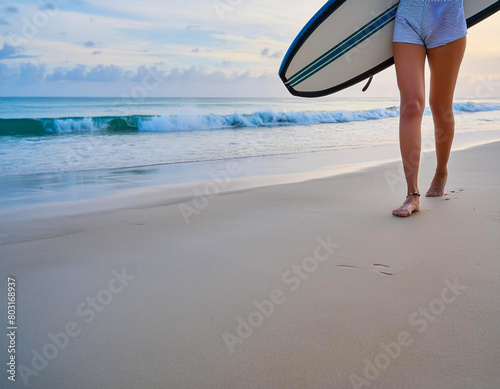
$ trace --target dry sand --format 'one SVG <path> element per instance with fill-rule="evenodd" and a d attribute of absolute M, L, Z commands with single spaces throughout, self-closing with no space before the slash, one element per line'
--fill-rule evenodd
<path fill-rule="evenodd" d="M 371 388 L 500 388 L 500 168 L 500 142 L 453 153 L 446 196 L 434 199 L 421 198 L 421 211 L 407 220 L 391 216 L 391 210 L 402 202 L 406 190 L 400 178 L 400 163 L 392 163 L 330 178 L 230 192 L 210 197 L 206 203 L 176 202 L 46 219 L 33 212 L 31 220 L 4 220 L 0 248 L 3 292 L 8 274 L 16 279 L 18 332 L 16 340 L 17 372 L 15 385 L 7 381 L 4 370 L 1 387 L 74 388 L 362 388 L 369 384 Z M 420 188 L 424 193 L 432 177 L 434 160 L 429 156 L 422 161 Z M 188 224 L 180 209 L 186 210 L 197 205 L 202 209 L 191 216 Z M 4 363 L 8 359 L 6 335 L 0 342 Z M 1 298 L 1 314 L 5 319 L 6 299 Z"/>

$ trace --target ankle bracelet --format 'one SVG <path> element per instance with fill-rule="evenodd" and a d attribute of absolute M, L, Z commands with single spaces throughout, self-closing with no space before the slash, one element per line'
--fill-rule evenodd
<path fill-rule="evenodd" d="M 413 193 L 408 193 L 406 197 L 409 197 L 411 195 L 417 196 L 421 196 L 422 195 L 418 192 L 411 192 Z"/>

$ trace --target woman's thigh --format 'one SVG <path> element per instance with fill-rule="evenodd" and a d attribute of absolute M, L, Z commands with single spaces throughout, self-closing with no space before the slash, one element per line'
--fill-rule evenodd
<path fill-rule="evenodd" d="M 425 101 L 425 68 L 426 48 L 422 45 L 407 43 L 394 42 L 393 47 L 395 66 L 398 86 L 401 94 L 401 102 L 418 102 L 424 105 Z"/>
<path fill-rule="evenodd" d="M 442 110 L 451 109 L 453 101 L 453 97 L 461 63 L 464 55 L 466 44 L 466 37 L 464 37 L 442 46 L 427 50 L 428 61 L 431 74 L 430 85 L 430 104 L 433 110 Z"/>

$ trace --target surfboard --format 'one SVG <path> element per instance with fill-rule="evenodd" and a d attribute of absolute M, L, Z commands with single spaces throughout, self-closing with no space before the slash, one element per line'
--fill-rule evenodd
<path fill-rule="evenodd" d="M 396 12 L 399 1 L 393 0 L 329 0 L 310 20 L 292 43 L 284 58 L 279 71 L 279 76 L 291 94 L 303 97 L 319 97 L 334 93 L 358 83 L 393 65 L 392 39 Z M 464 0 L 464 6 L 468 27 L 475 25 L 500 10 L 500 0 Z"/>

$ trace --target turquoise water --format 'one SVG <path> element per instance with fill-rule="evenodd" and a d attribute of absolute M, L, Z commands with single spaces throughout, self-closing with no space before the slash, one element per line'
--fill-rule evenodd
<path fill-rule="evenodd" d="M 131 167 L 208 161 L 235 158 L 383 146 L 398 143 L 397 123 L 399 112 L 397 101 L 377 99 L 370 100 L 325 98 L 319 99 L 229 99 L 201 98 L 193 99 L 159 98 L 130 99 L 124 98 L 7 98 L 0 98 L 0 176 L 11 176 L 28 174 Z M 457 132 L 495 131 L 500 129 L 497 125 L 500 119 L 500 100 L 456 101 L 454 108 L 457 114 Z M 423 131 L 424 137 L 432 137 L 432 124 L 427 110 Z"/>

